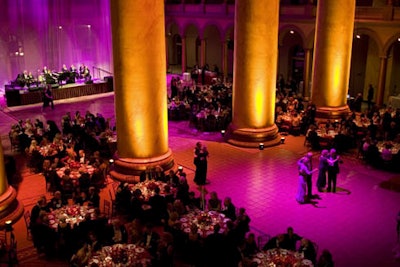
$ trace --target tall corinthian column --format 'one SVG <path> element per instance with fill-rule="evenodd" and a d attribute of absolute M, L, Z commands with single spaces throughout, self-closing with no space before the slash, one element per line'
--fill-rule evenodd
<path fill-rule="evenodd" d="M 19 202 L 16 198 L 17 194 L 14 188 L 8 185 L 7 177 L 5 171 L 5 165 L 4 163 L 3 148 L 0 140 L 0 227 L 4 226 L 6 221 L 10 221 L 14 223 L 21 217 L 24 211 L 24 207 Z"/>
<path fill-rule="evenodd" d="M 349 109 L 347 105 L 347 96 L 351 61 L 355 8 L 355 0 L 328 0 L 326 1 L 318 1 L 316 23 L 316 30 L 313 69 L 312 82 L 312 91 L 311 98 L 313 102 L 317 107 L 317 118 L 327 119 L 330 118 L 338 118 L 348 113 Z"/>
<path fill-rule="evenodd" d="M 121 181 L 132 182 L 137 181 L 132 175 L 137 175 L 147 168 L 159 165 L 165 170 L 172 168 L 174 163 L 171 151 L 168 146 L 167 92 L 166 87 L 166 59 L 164 13 L 164 1 L 155 0 L 137 1 L 121 1 L 111 1 L 111 13 L 115 86 L 115 100 L 117 135 L 117 151 L 114 169 L 110 172 L 113 178 Z"/>
<path fill-rule="evenodd" d="M 235 15 L 234 63 L 233 88 L 233 115 L 232 122 L 228 128 L 226 136 L 226 140 L 231 144 L 244 147 L 258 147 L 260 143 L 264 143 L 264 146 L 270 146 L 278 144 L 280 140 L 277 127 L 274 123 L 274 117 L 277 68 L 278 44 L 279 4 L 279 0 L 259 0 L 255 1 L 243 0 L 236 0 Z"/>

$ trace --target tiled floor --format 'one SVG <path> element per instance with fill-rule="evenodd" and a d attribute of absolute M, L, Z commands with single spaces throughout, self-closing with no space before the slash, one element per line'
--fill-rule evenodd
<path fill-rule="evenodd" d="M 193 190 L 197 190 L 192 183 L 194 167 L 192 161 L 194 143 L 200 140 L 208 146 L 210 152 L 208 177 L 211 182 L 207 187 L 208 191 L 216 191 L 220 197 L 230 196 L 237 207 L 245 207 L 252 220 L 251 227 L 256 234 L 263 233 L 274 235 L 284 232 L 288 226 L 292 226 L 298 234 L 310 239 L 318 244 L 320 253 L 325 248 L 332 252 L 337 267 L 360 266 L 382 267 L 400 266 L 400 262 L 395 262 L 392 250 L 396 243 L 396 216 L 400 209 L 400 193 L 383 189 L 379 186 L 381 182 L 400 175 L 370 168 L 351 155 L 344 155 L 338 182 L 338 193 L 320 193 L 321 198 L 316 205 L 299 205 L 294 198 L 297 188 L 297 174 L 296 161 L 308 150 L 303 145 L 304 137 L 296 137 L 288 136 L 285 144 L 260 151 L 235 147 L 224 143 L 219 133 L 201 133 L 189 128 L 187 122 L 169 122 L 169 144 L 174 154 L 175 162 L 185 168 Z M 7 135 L 10 125 L 18 119 L 34 118 L 59 120 L 66 111 L 74 112 L 79 109 L 81 113 L 89 110 L 94 113 L 99 112 L 106 116 L 114 119 L 113 93 L 98 96 L 56 102 L 54 111 L 48 110 L 44 115 L 40 111 L 40 105 L 36 105 L 24 107 L 6 108 L 0 114 L 0 132 L 2 136 L 3 146 L 8 147 Z M 34 194 L 29 189 L 33 183 L 42 183 L 38 180 L 30 180 L 26 176 L 19 188 L 19 198 L 24 202 L 31 202 L 29 194 Z M 26 244 L 25 233 L 16 235 L 22 239 L 20 244 Z M 314 154 L 314 166 L 317 166 L 318 153 Z M 316 178 L 312 179 L 314 186 Z M 37 195 L 42 192 L 33 192 Z"/>

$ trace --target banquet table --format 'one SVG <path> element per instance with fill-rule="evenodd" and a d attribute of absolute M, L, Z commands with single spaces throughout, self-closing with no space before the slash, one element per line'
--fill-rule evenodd
<path fill-rule="evenodd" d="M 185 233 L 189 233 L 191 228 L 192 223 L 198 225 L 198 233 L 204 238 L 213 233 L 214 231 L 214 227 L 217 223 L 221 226 L 219 233 L 224 233 L 227 227 L 226 224 L 230 219 L 226 218 L 224 214 L 214 211 L 208 211 L 194 210 L 182 216 L 179 220 L 181 224 L 181 228 Z"/>
<path fill-rule="evenodd" d="M 313 263 L 309 260 L 305 259 L 302 253 L 291 251 L 285 249 L 281 249 L 273 249 L 258 253 L 254 256 L 252 260 L 257 266 L 262 267 L 282 266 L 299 267 L 313 267 Z"/>
<path fill-rule="evenodd" d="M 129 187 L 132 193 L 137 189 L 141 189 L 139 190 L 141 191 L 145 201 L 148 201 L 152 195 L 153 196 L 155 194 L 154 191 L 157 186 L 160 190 L 160 195 L 165 196 L 166 194 L 164 189 L 167 184 L 167 183 L 159 181 L 151 180 L 148 180 L 134 184 L 130 184 Z M 175 192 L 175 188 L 171 188 L 171 192 L 173 193 Z"/>
<path fill-rule="evenodd" d="M 70 169 L 71 171 L 69 176 L 70 178 L 75 180 L 80 178 L 82 172 L 83 173 L 87 173 L 91 176 L 93 173 L 95 168 L 91 165 L 88 165 L 77 162 L 72 162 L 66 167 L 58 168 L 56 171 L 58 176 L 61 178 L 62 178 L 66 169 Z"/>
<path fill-rule="evenodd" d="M 396 143 L 390 142 L 391 148 L 390 148 L 392 155 L 394 155 L 398 154 L 398 153 L 400 149 L 400 143 Z M 382 153 L 382 151 L 384 148 L 387 142 L 381 141 L 377 143 L 377 147 L 380 153 Z"/>
<path fill-rule="evenodd" d="M 47 158 L 56 156 L 59 152 L 63 150 L 64 148 L 54 144 L 48 144 L 50 145 L 41 146 L 39 150 L 39 152 L 43 157 Z"/>
<path fill-rule="evenodd" d="M 144 248 L 140 246 L 133 244 L 116 244 L 112 246 L 107 246 L 103 247 L 100 251 L 96 253 L 89 259 L 88 264 L 89 267 L 112 267 L 116 266 L 121 267 L 142 267 L 151 266 L 151 258 L 149 252 Z"/>
<path fill-rule="evenodd" d="M 80 222 L 84 221 L 86 216 L 88 213 L 92 216 L 94 216 L 94 212 L 95 212 L 94 208 L 91 208 L 87 206 L 70 205 L 72 206 L 65 206 L 58 209 L 54 210 L 48 214 L 49 223 L 50 227 L 56 230 L 57 231 L 59 225 L 64 219 L 65 223 L 70 223 L 71 228 L 73 228 L 78 225 L 79 225 Z"/>

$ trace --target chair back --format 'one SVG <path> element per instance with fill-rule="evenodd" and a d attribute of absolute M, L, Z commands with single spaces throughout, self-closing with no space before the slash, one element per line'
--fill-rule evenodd
<path fill-rule="evenodd" d="M 268 242 L 271 238 L 271 236 L 267 234 L 263 234 L 257 237 L 257 245 L 259 249 L 259 250 L 263 250 L 263 248 Z"/>
<path fill-rule="evenodd" d="M 31 238 L 31 226 L 30 228 L 31 222 L 31 212 L 29 210 L 24 213 L 24 220 L 26 225 L 27 233 L 27 239 L 30 240 Z"/>
<path fill-rule="evenodd" d="M 104 200 L 104 202 L 103 213 L 109 218 L 111 217 L 112 213 L 112 209 L 111 202 L 107 200 Z"/>

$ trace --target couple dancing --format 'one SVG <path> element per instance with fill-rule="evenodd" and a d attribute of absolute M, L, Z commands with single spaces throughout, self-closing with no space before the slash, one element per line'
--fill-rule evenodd
<path fill-rule="evenodd" d="M 328 193 L 331 189 L 331 184 L 333 184 L 333 192 L 337 191 L 336 190 L 336 178 L 339 171 L 338 162 L 339 164 L 339 157 L 336 153 L 336 149 L 331 149 L 331 151 L 325 150 L 322 151 L 319 161 L 319 169 L 312 169 L 312 159 L 313 155 L 312 152 L 309 152 L 297 162 L 298 164 L 299 176 L 298 191 L 296 195 L 296 199 L 299 203 L 303 204 L 307 202 L 310 202 L 313 197 L 312 192 L 312 174 L 318 170 L 319 170 L 317 185 L 318 191 L 322 193 L 322 188 L 326 187 L 326 174 L 328 171 L 328 182 L 329 184 L 327 189 Z"/>

